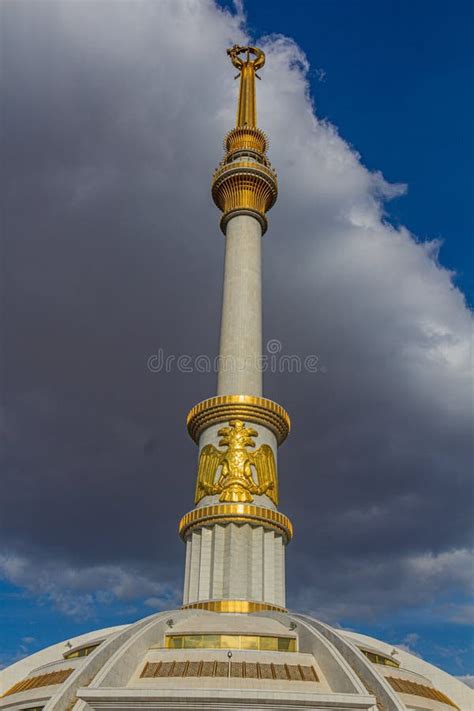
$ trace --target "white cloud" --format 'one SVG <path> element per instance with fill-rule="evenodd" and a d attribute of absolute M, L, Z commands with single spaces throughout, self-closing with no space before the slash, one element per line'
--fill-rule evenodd
<path fill-rule="evenodd" d="M 37 640 L 32 636 L 22 637 L 17 648 L 12 652 L 0 651 L 0 670 L 27 656 L 32 652 L 37 644 Z"/>
<path fill-rule="evenodd" d="M 420 635 L 416 632 L 412 632 L 405 635 L 402 641 L 396 645 L 398 649 L 414 655 L 416 656 L 420 656 L 418 652 L 414 649 L 417 645 L 420 639 Z"/>
<path fill-rule="evenodd" d="M 472 626 L 474 623 L 474 604 L 450 604 L 446 606 L 447 610 L 447 619 L 451 622 L 458 624 Z"/>
<path fill-rule="evenodd" d="M 472 590 L 473 551 L 462 549 L 438 554 L 415 555 L 369 558 L 346 557 L 334 558 L 323 568 L 318 568 L 311 573 L 305 571 L 305 580 L 298 592 L 291 600 L 293 609 L 303 609 L 332 623 L 345 619 L 375 622 L 392 613 L 409 616 L 416 610 L 417 623 L 442 620 L 464 624 L 470 623 L 473 608 L 464 601 Z M 418 632 L 407 634 L 398 646 L 413 653 L 412 648 L 419 639 Z M 458 602 L 445 603 L 454 592 L 462 599 Z M 333 591 L 332 599 L 325 594 L 326 586 Z M 327 580 L 325 585 L 318 585 L 320 579 Z M 349 595 L 344 594 L 345 590 L 351 591 Z"/>
<path fill-rule="evenodd" d="M 179 591 L 168 583 L 160 583 L 138 570 L 109 565 L 76 568 L 54 560 L 46 561 L 33 560 L 13 554 L 0 554 L 0 576 L 15 585 L 22 587 L 45 603 L 49 603 L 62 614 L 77 619 L 93 618 L 101 605 L 142 601 L 148 604 L 144 599 L 150 600 L 152 595 L 155 602 L 153 606 L 173 608 L 179 604 Z M 24 637 L 23 646 L 28 645 L 32 640 Z"/>
<path fill-rule="evenodd" d="M 426 582 L 435 581 L 439 583 L 444 582 L 449 585 L 453 583 L 456 587 L 460 586 L 466 591 L 473 588 L 474 582 L 472 574 L 474 567 L 474 552 L 471 550 L 464 549 L 443 552 L 437 555 L 430 553 L 416 556 L 407 561 L 408 573 L 419 577 Z"/>

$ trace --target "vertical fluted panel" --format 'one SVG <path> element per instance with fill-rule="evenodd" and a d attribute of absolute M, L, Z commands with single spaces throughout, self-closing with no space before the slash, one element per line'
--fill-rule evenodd
<path fill-rule="evenodd" d="M 189 601 L 191 601 L 199 599 L 199 588 L 200 566 L 201 538 L 201 530 L 197 530 L 192 532 L 191 539 L 192 548 L 191 546 L 190 574 L 189 583 Z"/>
<path fill-rule="evenodd" d="M 201 531 L 201 544 L 200 559 L 199 582 L 199 599 L 210 599 L 211 591 L 211 573 L 213 540 L 213 531 L 209 528 L 203 528 Z"/>
<path fill-rule="evenodd" d="M 285 573 L 284 546 L 283 541 L 281 537 L 275 537 L 274 547 L 275 555 L 275 565 L 274 569 L 275 573 L 274 578 L 274 597 L 276 604 L 285 607 L 285 581 L 284 577 Z"/>
<path fill-rule="evenodd" d="M 223 573 L 223 599 L 230 599 L 230 579 L 232 563 L 231 558 L 231 547 L 230 524 L 227 524 L 224 529 L 225 533 L 224 542 L 224 550 Z"/>
<path fill-rule="evenodd" d="M 263 539 L 263 560 L 264 564 L 263 568 L 263 598 L 274 600 L 275 557 L 274 553 L 275 539 L 275 535 L 273 531 L 265 529 Z"/>
<path fill-rule="evenodd" d="M 183 599 L 183 603 L 186 604 L 189 600 L 189 589 L 190 571 L 191 553 L 192 545 L 190 537 L 186 542 L 186 550 L 185 571 L 184 584 Z"/>
<path fill-rule="evenodd" d="M 213 561 L 210 599 L 221 599 L 224 594 L 224 571 L 225 549 L 225 543 L 226 527 L 221 525 L 215 525 L 213 531 Z"/>
<path fill-rule="evenodd" d="M 267 530 L 262 527 L 245 524 L 228 523 L 223 525 L 218 524 L 193 531 L 187 541 L 187 557 L 184 594 L 184 604 L 190 604 L 201 601 L 216 600 L 247 600 L 266 603 L 284 607 L 285 601 L 284 568 L 284 542 L 282 536 L 272 530 Z"/>
<path fill-rule="evenodd" d="M 263 539 L 264 529 L 261 527 L 254 527 L 252 531 L 251 555 L 249 555 L 249 562 L 251 566 L 249 577 L 249 593 L 250 599 L 257 600 L 263 600 L 263 574 L 264 562 Z"/>

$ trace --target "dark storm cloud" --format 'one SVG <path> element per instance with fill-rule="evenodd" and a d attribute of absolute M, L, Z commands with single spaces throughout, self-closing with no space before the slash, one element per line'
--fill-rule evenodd
<path fill-rule="evenodd" d="M 209 178 L 221 155 L 221 138 L 233 123 L 236 88 L 224 48 L 245 38 L 238 19 L 216 9 L 211 2 L 184 1 L 152 3 L 4 3 L 3 91 L 5 272 L 3 422 L 6 462 L 1 505 L 4 574 L 17 583 L 33 586 L 35 565 L 48 571 L 48 589 L 112 589 L 119 599 L 134 596 L 124 584 L 138 570 L 133 594 L 152 597 L 179 583 L 184 554 L 176 532 L 177 518 L 191 508 L 197 451 L 185 433 L 184 418 L 191 405 L 215 392 L 215 376 L 209 373 L 149 372 L 146 360 L 160 348 L 168 355 L 217 353 L 223 244 L 209 192 Z M 367 170 L 332 126 L 317 121 L 307 95 L 305 58 L 292 42 L 275 36 L 265 41 L 269 59 L 259 89 L 260 121 L 271 137 L 271 158 L 279 173 L 281 193 L 264 240 L 266 338 L 280 339 L 284 353 L 319 356 L 319 373 L 266 374 L 266 394 L 286 406 L 293 417 L 293 433 L 281 451 L 281 508 L 294 519 L 297 534 L 287 553 L 290 601 L 331 617 L 366 613 L 367 590 L 382 592 L 385 605 L 419 604 L 450 587 L 464 593 L 470 536 L 469 512 L 470 412 L 467 384 L 470 316 L 448 273 L 437 262 L 437 244 L 418 244 L 405 229 L 395 230 L 384 222 L 382 202 L 404 191 Z M 293 582 L 304 581 L 304 594 Z"/>

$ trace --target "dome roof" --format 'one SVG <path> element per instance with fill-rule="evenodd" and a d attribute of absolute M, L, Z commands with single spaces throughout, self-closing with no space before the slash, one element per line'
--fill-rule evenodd
<path fill-rule="evenodd" d="M 226 614 L 195 610 L 174 610 L 155 614 L 132 624 L 95 631 L 49 647 L 7 668 L 0 673 L 0 709 L 56 711 L 98 709 L 225 709 L 229 708 L 276 709 L 347 709 L 391 711 L 439 711 L 468 710 L 474 707 L 474 692 L 457 679 L 405 651 L 370 637 L 333 628 L 308 616 L 291 613 L 261 612 L 250 614 Z"/>

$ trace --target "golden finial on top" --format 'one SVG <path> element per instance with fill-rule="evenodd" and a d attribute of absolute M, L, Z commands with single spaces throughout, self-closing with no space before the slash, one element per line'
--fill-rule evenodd
<path fill-rule="evenodd" d="M 265 62 L 265 55 L 262 49 L 251 46 L 246 46 L 246 47 L 235 44 L 235 45 L 227 50 L 227 54 L 229 55 L 234 66 L 240 70 L 241 70 L 244 63 L 242 59 L 238 56 L 245 52 L 247 55 L 246 63 L 250 63 L 250 54 L 254 54 L 255 59 L 251 62 L 254 66 L 255 71 L 264 66 Z"/>
<path fill-rule="evenodd" d="M 260 79 L 256 73 L 265 63 L 265 54 L 261 49 L 251 46 L 243 46 L 235 45 L 227 50 L 227 52 L 233 64 L 239 71 L 240 81 L 240 87 L 236 126 L 241 127 L 245 126 L 252 127 L 256 127 L 257 123 L 255 85 L 255 76 Z M 245 59 L 239 56 L 243 54 L 247 55 Z"/>
<path fill-rule="evenodd" d="M 265 53 L 257 47 L 235 45 L 226 51 L 234 66 L 239 70 L 240 84 L 236 126 L 227 135 L 224 142 L 226 154 L 213 175 L 212 194 L 215 203 L 222 211 L 221 228 L 225 233 L 227 222 L 235 215 L 251 215 L 260 221 L 263 234 L 268 226 L 265 214 L 273 205 L 277 197 L 277 176 L 266 155 L 268 141 L 263 131 L 257 127 L 257 120 L 255 86 L 255 77 L 260 78 L 256 71 L 265 65 Z"/>

